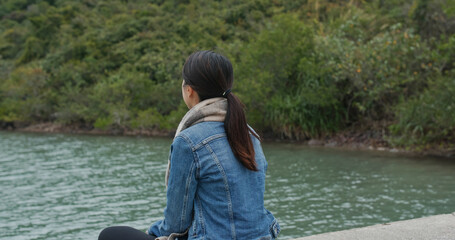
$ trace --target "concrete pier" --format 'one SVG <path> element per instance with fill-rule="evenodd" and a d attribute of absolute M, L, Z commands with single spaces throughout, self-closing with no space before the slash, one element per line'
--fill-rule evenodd
<path fill-rule="evenodd" d="M 445 214 L 421 218 L 401 221 L 376 225 L 366 227 L 321 234 L 295 239 L 296 240 L 386 240 L 449 240 L 455 240 L 455 213 L 450 214 Z"/>

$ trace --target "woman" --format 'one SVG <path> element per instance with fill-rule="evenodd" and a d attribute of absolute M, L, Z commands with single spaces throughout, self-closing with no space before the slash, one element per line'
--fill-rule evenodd
<path fill-rule="evenodd" d="M 277 221 L 271 213 L 264 208 L 263 199 L 265 187 L 265 175 L 267 164 L 256 133 L 247 125 L 243 106 L 239 100 L 231 91 L 233 83 L 233 69 L 228 59 L 221 55 L 211 51 L 200 51 L 189 56 L 183 67 L 182 93 L 184 101 L 190 110 L 185 115 L 179 125 L 172 146 L 166 175 L 167 197 L 167 206 L 164 211 L 164 219 L 156 222 L 147 230 L 148 236 L 128 227 L 113 227 L 105 229 L 100 235 L 100 240 L 127 239 L 163 239 L 173 239 L 181 237 L 192 239 L 275 239 L 280 231 Z M 111 238 L 121 234 L 123 238 Z"/>

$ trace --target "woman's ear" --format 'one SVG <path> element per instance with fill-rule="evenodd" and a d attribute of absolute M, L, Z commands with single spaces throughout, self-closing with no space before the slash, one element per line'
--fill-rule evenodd
<path fill-rule="evenodd" d="M 195 90 L 190 86 L 188 85 L 184 85 L 182 89 L 183 91 L 183 98 L 186 104 L 189 109 L 193 107 L 195 105 L 200 102 L 199 96 Z"/>
<path fill-rule="evenodd" d="M 185 88 L 186 93 L 187 91 L 187 96 L 190 97 L 194 94 L 195 91 L 194 90 L 191 86 L 187 85 Z"/>
<path fill-rule="evenodd" d="M 188 96 L 192 101 L 194 104 L 193 106 L 200 102 L 200 99 L 198 93 L 190 86 L 188 86 Z"/>

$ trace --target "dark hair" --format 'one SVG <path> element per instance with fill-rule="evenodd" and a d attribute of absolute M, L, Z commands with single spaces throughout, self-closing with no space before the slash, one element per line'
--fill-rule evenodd
<path fill-rule="evenodd" d="M 249 128 L 247 124 L 244 110 L 244 106 L 241 102 L 230 90 L 233 84 L 233 68 L 231 62 L 225 57 L 212 51 L 200 51 L 194 53 L 188 57 L 183 67 L 182 76 L 184 80 L 184 84 L 191 86 L 198 94 L 201 101 L 211 98 L 218 97 L 226 97 L 228 105 L 226 116 L 224 122 L 224 126 L 229 144 L 234 154 L 241 163 L 249 170 L 257 171 L 255 157 L 255 153 L 252 141 L 250 137 L 250 133 L 257 138 L 259 138 L 256 133 Z"/>

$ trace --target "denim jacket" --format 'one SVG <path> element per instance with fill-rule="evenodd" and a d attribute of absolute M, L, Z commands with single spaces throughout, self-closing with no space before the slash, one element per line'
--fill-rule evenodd
<path fill-rule="evenodd" d="M 167 205 L 164 211 L 164 219 L 156 222 L 149 228 L 148 232 L 157 236 L 168 236 L 172 233 L 181 233 L 188 230 L 188 239 L 202 239 L 206 240 L 215 239 L 250 240 L 254 239 L 263 240 L 275 239 L 280 231 L 279 225 L 275 217 L 264 207 L 265 175 L 268 166 L 258 139 L 252 137 L 258 171 L 251 171 L 244 167 L 235 157 L 228 142 L 223 122 L 202 122 L 183 130 L 174 140 L 171 147 L 171 163 L 167 194 Z"/>

